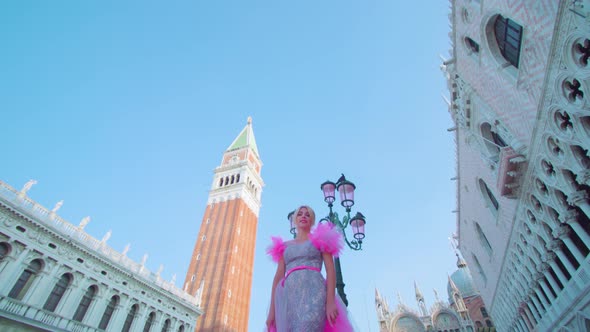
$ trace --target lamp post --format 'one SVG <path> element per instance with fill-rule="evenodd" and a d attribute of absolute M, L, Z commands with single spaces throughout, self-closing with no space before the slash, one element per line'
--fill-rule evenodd
<path fill-rule="evenodd" d="M 362 242 L 365 237 L 365 233 L 364 229 L 366 222 L 364 215 L 358 211 L 351 219 L 351 208 L 354 204 L 354 191 L 356 187 L 353 183 L 347 180 L 343 174 L 336 183 L 329 181 L 324 182 L 321 186 L 324 196 L 324 201 L 328 204 L 329 210 L 329 215 L 318 222 L 330 222 L 339 229 L 348 247 L 355 251 L 362 250 Z M 338 293 L 347 307 L 348 303 L 344 289 L 344 285 L 341 269 L 340 260 L 337 256 L 334 260 L 336 275 L 336 285 Z M 346 214 L 341 221 L 337 213 L 332 210 L 335 199 L 335 195 L 336 189 L 340 194 L 341 205 L 345 208 Z M 293 217 L 295 211 L 291 211 L 287 217 L 290 223 L 290 233 L 296 238 L 296 229 Z M 344 230 L 350 225 L 353 233 L 353 239 L 349 241 Z"/>
<path fill-rule="evenodd" d="M 362 243 L 365 236 L 364 228 L 366 223 L 365 217 L 358 211 L 351 219 L 351 208 L 354 204 L 354 191 L 357 187 L 345 178 L 343 173 L 336 183 L 329 181 L 324 182 L 321 186 L 324 197 L 324 201 L 328 204 L 329 212 L 328 216 L 320 220 L 320 222 L 326 221 L 330 222 L 340 230 L 347 245 L 353 250 L 357 251 L 362 249 Z M 344 285 L 341 269 L 340 260 L 337 256 L 335 259 L 336 281 L 336 285 L 338 293 L 342 299 L 347 307 L 348 303 L 344 289 Z M 340 194 L 341 205 L 345 208 L 346 214 L 341 221 L 337 213 L 333 211 L 333 203 L 336 201 L 335 194 L 336 189 Z M 351 226 L 353 234 L 353 239 L 349 242 L 345 230 L 349 224 Z"/>

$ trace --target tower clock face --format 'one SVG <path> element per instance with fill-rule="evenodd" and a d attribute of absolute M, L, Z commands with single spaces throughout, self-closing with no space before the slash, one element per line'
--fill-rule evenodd
<path fill-rule="evenodd" d="M 235 156 L 234 154 L 231 158 L 229 163 L 232 164 L 237 163 L 239 160 L 239 158 L 237 154 Z"/>

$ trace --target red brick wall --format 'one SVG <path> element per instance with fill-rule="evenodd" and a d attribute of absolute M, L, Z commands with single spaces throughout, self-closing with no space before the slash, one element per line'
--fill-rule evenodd
<path fill-rule="evenodd" d="M 231 331 L 246 332 L 248 328 L 249 306 L 253 272 L 254 250 L 256 235 L 257 217 L 240 198 L 228 201 L 214 204 L 207 206 L 193 253 L 185 281 L 189 294 L 196 294 L 202 279 L 205 280 L 204 290 L 202 296 L 202 307 L 205 313 L 197 320 L 196 331 Z M 200 252 L 200 258 L 197 262 L 197 256 Z M 205 234 L 206 240 L 202 240 Z M 231 297 L 228 295 L 231 289 Z M 224 321 L 227 315 L 227 323 Z M 194 281 L 190 282 L 195 275 Z"/>

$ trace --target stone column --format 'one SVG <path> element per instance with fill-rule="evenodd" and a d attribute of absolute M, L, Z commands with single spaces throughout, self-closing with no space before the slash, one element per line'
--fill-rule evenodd
<path fill-rule="evenodd" d="M 0 262 L 0 276 L 4 276 L 4 274 L 3 272 L 6 267 L 10 265 L 10 266 L 14 264 L 15 258 L 11 255 L 6 255 Z M 15 251 L 13 247 L 12 251 Z M 11 246 L 12 248 L 12 245 Z"/>
<path fill-rule="evenodd" d="M 555 296 L 553 296 L 553 293 L 548 294 L 551 298 L 552 303 L 558 295 L 559 297 L 560 290 L 559 286 L 552 274 L 550 272 L 550 265 L 547 263 L 542 263 L 540 266 L 540 273 L 542 273 L 552 289 L 554 290 Z"/>
<path fill-rule="evenodd" d="M 4 270 L 2 272 L 2 278 L 3 282 L 0 285 L 0 296 L 7 296 L 17 280 L 20 276 L 20 275 L 28 265 L 27 258 L 29 257 L 30 249 L 24 248 L 20 248 L 16 245 L 12 245 L 12 250 L 16 252 L 14 260 L 5 266 Z"/>
<path fill-rule="evenodd" d="M 29 291 L 31 295 L 28 295 L 30 300 L 26 302 L 35 307 L 42 308 L 59 280 L 60 280 L 61 276 L 59 273 L 60 266 L 61 265 L 54 261 L 46 260 L 44 269 L 38 274 L 39 282 L 36 287 L 33 291 Z M 34 296 L 32 295 L 34 292 Z"/>
<path fill-rule="evenodd" d="M 537 300 L 534 295 L 535 292 L 531 289 L 529 289 L 528 300 L 531 301 L 527 303 L 529 304 L 529 310 L 532 314 L 537 322 L 541 320 L 542 307 L 541 307 L 539 302 Z M 530 306 L 532 306 L 537 310 L 532 310 L 531 311 Z"/>
<path fill-rule="evenodd" d="M 84 319 L 84 324 L 97 328 L 100 322 L 108 304 L 110 301 L 110 297 L 108 297 L 108 290 L 101 290 L 99 286 L 99 289 L 92 302 Z M 107 286 L 101 285 L 103 287 Z"/>
<path fill-rule="evenodd" d="M 554 236 L 561 239 L 570 251 L 580 265 L 584 262 L 585 258 L 571 239 L 569 236 L 571 229 L 564 224 L 563 224 L 554 231 Z"/>
<path fill-rule="evenodd" d="M 528 329 L 528 330 L 532 330 L 534 325 L 536 325 L 533 320 L 532 317 L 532 313 L 529 307 L 529 306 L 530 305 L 525 302 L 523 302 L 523 304 L 521 316 Z"/>
<path fill-rule="evenodd" d="M 108 331 L 121 331 L 130 309 L 132 304 L 130 298 L 120 293 L 119 298 L 119 302 L 116 306 L 114 310 L 108 325 L 107 328 Z"/>
<path fill-rule="evenodd" d="M 160 332 L 162 329 L 163 328 L 165 319 L 164 318 L 164 313 L 160 310 L 155 310 L 156 314 L 156 316 L 152 325 L 152 331 L 155 331 Z"/>
<path fill-rule="evenodd" d="M 538 297 L 546 311 L 548 310 L 548 309 L 551 305 L 543 295 L 543 292 L 549 292 L 546 289 L 545 283 L 544 283 L 542 274 L 539 273 L 535 275 L 535 281 L 541 289 L 540 289 L 536 287 L 533 288 Z M 552 295 L 551 293 L 547 294 L 547 296 L 551 299 Z"/>
<path fill-rule="evenodd" d="M 590 237 L 581 225 L 578 219 L 578 211 L 571 209 L 573 210 L 568 210 L 566 214 L 564 214 L 563 218 L 563 222 L 571 226 L 578 236 L 582 241 L 587 248 L 590 248 Z M 589 209 L 588 213 L 584 210 L 587 216 L 590 216 L 589 211 L 590 213 L 590 205 L 584 198 L 584 203 L 575 204 L 582 208 L 583 205 Z"/>
<path fill-rule="evenodd" d="M 518 328 L 519 326 L 519 331 L 527 332 L 529 331 L 527 327 L 525 321 L 524 323 L 524 318 L 520 317 L 518 317 L 516 321 Z"/>
<path fill-rule="evenodd" d="M 148 309 L 147 305 L 144 303 L 138 303 L 138 307 L 139 307 L 132 324 L 130 330 L 132 332 L 142 332 L 146 321 L 147 314 L 146 313 Z"/>
<path fill-rule="evenodd" d="M 98 285 L 94 284 L 97 288 L 97 290 L 81 323 L 97 328 L 107 303 L 105 301 L 101 291 Z"/>
<path fill-rule="evenodd" d="M 555 260 L 557 258 L 555 253 L 550 251 L 546 252 L 542 255 L 543 259 L 549 267 L 551 267 L 555 274 L 559 280 L 559 281 L 563 286 L 564 288 L 566 284 L 567 286 L 568 280 L 561 270 L 557 264 Z M 560 292 L 560 287 L 556 284 L 554 285 L 552 284 L 556 293 Z M 546 275 L 551 275 L 550 273 L 546 273 Z"/>
<path fill-rule="evenodd" d="M 70 285 L 66 290 L 61 299 L 55 311 L 55 313 L 71 320 L 73 317 L 82 297 L 87 290 L 82 286 L 85 285 L 85 281 L 81 280 L 84 276 L 76 274 L 73 279 Z"/>
<path fill-rule="evenodd" d="M 573 277 L 576 273 L 576 269 L 571 263 L 564 253 L 559 240 L 553 240 L 548 246 L 548 250 L 550 250 L 554 251 L 557 256 L 565 267 L 569 274 Z M 565 283 L 564 286 L 566 285 Z"/>
<path fill-rule="evenodd" d="M 590 198 L 587 193 L 586 191 L 582 190 L 572 192 L 568 193 L 568 198 L 567 200 L 569 205 L 578 206 L 589 218 L 590 216 L 590 204 L 588 203 Z"/>

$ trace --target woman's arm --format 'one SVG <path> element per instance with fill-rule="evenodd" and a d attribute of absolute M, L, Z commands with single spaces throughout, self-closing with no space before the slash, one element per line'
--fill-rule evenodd
<path fill-rule="evenodd" d="M 338 315 L 337 307 L 335 301 L 335 288 L 336 280 L 334 263 L 333 256 L 329 253 L 322 253 L 324 263 L 326 270 L 327 291 L 326 296 L 326 316 L 331 326 L 335 322 Z"/>
<path fill-rule="evenodd" d="M 278 263 L 276 272 L 273 281 L 271 292 L 271 296 L 270 307 L 266 323 L 268 330 L 271 326 L 275 326 L 275 305 L 274 301 L 275 297 L 275 290 L 278 284 L 285 274 L 285 263 L 283 258 L 281 257 Z"/>

